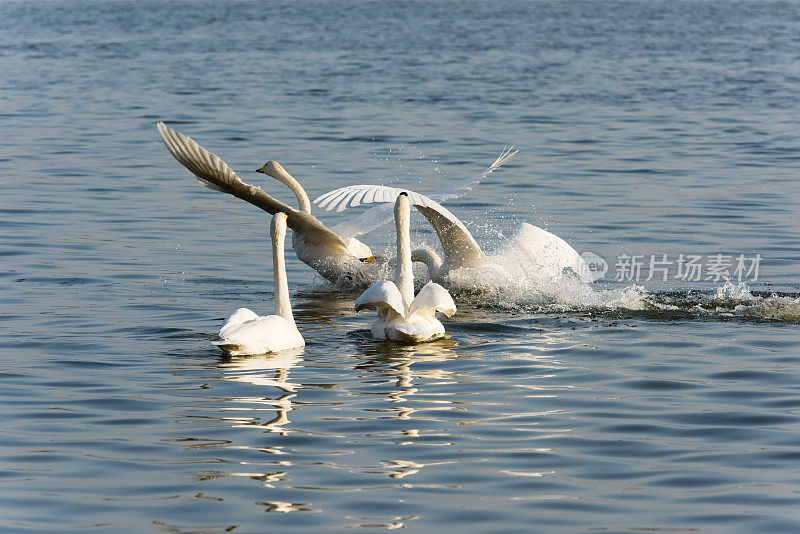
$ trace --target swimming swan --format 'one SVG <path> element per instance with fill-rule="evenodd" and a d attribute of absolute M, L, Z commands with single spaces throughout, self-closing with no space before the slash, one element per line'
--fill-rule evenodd
<path fill-rule="evenodd" d="M 238 308 L 223 324 L 219 333 L 220 340 L 214 343 L 230 355 L 247 355 L 279 352 L 304 346 L 305 342 L 294 321 L 290 303 L 284 256 L 284 245 L 287 222 L 287 215 L 281 212 L 273 215 L 270 231 L 272 242 L 275 303 L 275 315 L 261 316 L 246 308 Z"/>
<path fill-rule="evenodd" d="M 298 199 L 299 210 L 295 210 L 270 196 L 258 187 L 244 183 L 222 159 L 202 147 L 193 140 L 169 127 L 162 122 L 157 122 L 157 128 L 162 139 L 171 154 L 198 178 L 203 185 L 211 189 L 228 193 L 246 201 L 272 214 L 283 212 L 287 214 L 288 227 L 293 230 L 292 243 L 298 258 L 333 283 L 345 283 L 363 288 L 380 276 L 385 257 L 373 256 L 369 248 L 354 237 L 368 232 L 391 220 L 391 205 L 374 207 L 352 220 L 341 223 L 329 229 L 310 213 L 311 207 L 307 194 L 300 184 L 277 162 L 269 161 L 258 171 L 277 179 L 289 187 Z M 477 176 L 458 183 L 451 187 L 431 193 L 432 198 L 442 201 L 463 195 L 487 175 L 516 156 L 517 152 L 511 147 L 504 150 L 491 166 Z"/>
<path fill-rule="evenodd" d="M 464 224 L 446 208 L 431 198 L 413 191 L 378 185 L 354 185 L 335 190 L 317 197 L 313 202 L 328 210 L 340 210 L 363 203 L 391 203 L 399 194 L 406 193 L 410 201 L 429 221 L 437 234 L 445 255 L 444 261 L 430 248 L 415 249 L 411 260 L 426 263 L 432 281 L 443 283 L 449 272 L 459 268 L 475 268 L 484 266 L 492 260 L 487 257 Z M 565 268 L 573 270 L 584 283 L 592 282 L 591 272 L 583 259 L 566 241 L 551 233 L 527 223 L 521 223 L 517 232 L 510 240 L 516 254 L 541 270 L 548 276 L 558 276 Z"/>
<path fill-rule="evenodd" d="M 443 325 L 435 316 L 437 310 L 450 317 L 455 313 L 456 307 L 450 294 L 441 285 L 429 281 L 414 298 L 414 294 L 410 236 L 410 204 L 406 193 L 400 193 L 395 202 L 394 210 L 397 238 L 397 260 L 395 282 L 385 281 L 374 284 L 361 294 L 355 303 L 356 312 L 366 309 L 377 309 L 378 319 L 373 323 L 371 330 L 373 338 L 379 340 L 385 339 L 413 343 L 435 340 L 443 336 L 445 332 Z"/>

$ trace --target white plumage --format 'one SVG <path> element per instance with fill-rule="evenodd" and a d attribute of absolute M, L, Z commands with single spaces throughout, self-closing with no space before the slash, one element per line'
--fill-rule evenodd
<path fill-rule="evenodd" d="M 374 284 L 359 296 L 355 304 L 356 311 L 377 309 L 378 317 L 371 327 L 373 338 L 380 340 L 386 339 L 410 343 L 416 343 L 438 339 L 445 334 L 444 325 L 434 316 L 438 310 L 449 317 L 456 313 L 456 306 L 450 294 L 441 285 L 429 281 L 414 298 L 413 291 L 413 275 L 411 267 L 410 230 L 410 206 L 406 194 L 401 194 L 396 198 L 394 213 L 396 223 L 398 252 L 395 282 L 384 281 Z"/>
<path fill-rule="evenodd" d="M 362 261 L 374 258 L 368 246 L 358 240 L 356 236 L 369 232 L 391 220 L 391 205 L 378 205 L 366 211 L 354 219 L 340 223 L 329 229 L 310 213 L 310 204 L 305 190 L 281 165 L 273 161 L 267 162 L 259 171 L 272 177 L 288 186 L 295 194 L 299 203 L 299 211 L 269 196 L 260 188 L 244 183 L 222 159 L 202 147 L 192 139 L 159 121 L 157 128 L 162 139 L 171 154 L 183 165 L 195 175 L 202 184 L 211 189 L 228 193 L 252 204 L 272 214 L 286 212 L 289 229 L 293 229 L 292 244 L 299 259 L 316 270 L 324 277 L 334 283 L 346 281 L 350 284 L 363 287 L 380 276 L 382 261 L 370 262 Z M 458 183 L 451 187 L 432 193 L 429 197 L 434 201 L 442 201 L 462 195 L 495 169 L 514 158 L 518 151 L 506 148 L 490 167 L 477 176 Z M 366 191 L 358 199 L 362 202 L 375 202 Z"/>
<path fill-rule="evenodd" d="M 219 341 L 214 343 L 230 355 L 247 355 L 279 352 L 304 346 L 305 342 L 294 321 L 290 303 L 283 251 L 286 228 L 286 214 L 278 213 L 273 216 L 271 227 L 273 258 L 275 303 L 275 315 L 261 316 L 246 308 L 239 308 L 225 320 L 219 332 Z"/>
<path fill-rule="evenodd" d="M 410 201 L 430 222 L 438 236 L 445 255 L 444 261 L 431 249 L 414 250 L 412 260 L 426 263 L 432 280 L 442 282 L 451 270 L 464 267 L 471 268 L 484 266 L 491 260 L 487 257 L 464 224 L 446 208 L 426 195 L 398 188 L 379 185 L 352 185 L 335 190 L 319 197 L 313 201 L 328 209 L 341 209 L 361 203 L 374 202 L 393 202 L 401 193 L 406 193 Z M 528 223 L 521 223 L 517 233 L 510 239 L 516 249 L 543 271 L 557 275 L 566 268 L 574 271 L 584 283 L 592 282 L 591 274 L 584 260 L 571 246 L 558 236 Z"/>

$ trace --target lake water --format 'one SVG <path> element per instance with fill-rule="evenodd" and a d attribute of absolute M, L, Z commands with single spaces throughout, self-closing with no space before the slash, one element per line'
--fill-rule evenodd
<path fill-rule="evenodd" d="M 64 1 L 0 2 L 0 306 L 0 529 L 4 532 L 298 532 L 405 528 L 411 532 L 800 532 L 800 125 L 800 4 L 793 2 L 449 2 Z M 154 127 L 161 119 L 226 160 L 244 178 L 294 206 L 289 190 L 252 170 L 268 159 L 278 160 L 315 195 L 352 183 L 402 184 L 425 193 L 481 172 L 507 143 L 517 145 L 521 156 L 449 205 L 486 249 L 501 251 L 521 221 L 531 222 L 604 259 L 609 271 L 588 290 L 566 280 L 542 280 L 506 254 L 489 273 L 464 273 L 454 292 L 460 311 L 445 324 L 452 339 L 413 347 L 374 343 L 367 332 L 374 315 L 352 311 L 357 293 L 330 286 L 287 250 L 290 291 L 306 350 L 272 357 L 224 358 L 211 343 L 224 317 L 241 305 L 272 313 L 269 215 L 230 196 L 205 189 L 167 153 Z M 364 238 L 377 252 L 391 249 L 393 231 L 390 226 Z M 413 240 L 431 242 L 432 234 L 415 213 Z M 356 209 L 318 217 L 330 225 L 357 214 Z M 688 276 L 681 255 L 703 269 Z"/>

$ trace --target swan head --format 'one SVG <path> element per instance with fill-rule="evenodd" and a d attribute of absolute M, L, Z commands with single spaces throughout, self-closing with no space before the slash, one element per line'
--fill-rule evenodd
<path fill-rule="evenodd" d="M 395 221 L 402 221 L 403 224 L 407 224 L 410 217 L 410 204 L 407 192 L 401 192 L 398 196 L 395 203 L 394 211 Z"/>
<path fill-rule="evenodd" d="M 273 216 L 271 225 L 270 232 L 272 239 L 276 239 L 276 237 L 281 237 L 285 236 L 287 227 L 287 215 L 282 212 L 278 212 Z"/>
<path fill-rule="evenodd" d="M 262 167 L 255 171 L 272 177 L 277 178 L 286 174 L 285 170 L 278 162 L 270 160 L 265 163 Z"/>

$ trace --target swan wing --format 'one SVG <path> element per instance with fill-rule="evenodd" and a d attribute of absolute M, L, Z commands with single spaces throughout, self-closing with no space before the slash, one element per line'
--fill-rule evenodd
<path fill-rule="evenodd" d="M 407 193 L 410 201 L 428 220 L 435 229 L 451 268 L 466 267 L 474 267 L 480 265 L 485 258 L 479 246 L 469 231 L 461 221 L 441 204 L 426 196 L 406 189 L 377 185 L 354 185 L 335 190 L 318 197 L 314 202 L 319 204 L 327 210 L 338 209 L 342 206 L 346 207 L 355 198 L 362 198 L 366 201 L 380 203 L 393 203 L 401 192 Z M 368 193 L 360 197 L 356 196 L 365 191 Z"/>
<path fill-rule="evenodd" d="M 478 175 L 458 182 L 453 185 L 428 194 L 427 196 L 434 201 L 441 202 L 454 198 L 460 197 L 479 183 L 487 176 L 500 167 L 518 156 L 518 150 L 512 145 L 504 147 L 500 155 L 488 168 Z"/>
<path fill-rule="evenodd" d="M 456 306 L 451 296 L 447 290 L 439 284 L 432 282 L 428 282 L 419 292 L 413 300 L 409 307 L 408 316 L 410 317 L 414 312 L 439 311 L 450 317 L 456 312 Z"/>
<path fill-rule="evenodd" d="M 246 308 L 239 308 L 225 320 L 220 330 L 219 337 L 223 339 L 227 337 L 228 333 L 234 330 L 242 324 L 248 321 L 259 318 L 257 314 L 251 310 Z"/>
<path fill-rule="evenodd" d="M 393 204 L 380 204 L 365 211 L 356 218 L 335 225 L 330 229 L 335 233 L 345 239 L 367 233 L 392 221 L 393 217 Z M 504 164 L 518 156 L 518 151 L 513 145 L 504 148 L 500 155 L 488 168 L 478 175 L 459 182 L 451 186 L 436 191 L 426 196 L 432 200 L 440 202 L 461 196 L 478 184 L 485 177 Z M 351 206 L 375 202 L 374 197 L 375 192 L 365 191 L 357 191 L 348 198 Z M 314 201 L 316 203 L 325 197 L 332 203 L 332 196 L 323 195 Z"/>
<path fill-rule="evenodd" d="M 420 194 L 407 189 L 387 186 L 365 185 L 353 185 L 340 188 L 324 194 L 316 198 L 314 202 L 327 211 L 334 210 L 339 213 L 347 208 L 360 205 L 362 201 L 366 203 L 393 203 L 402 191 L 407 193 L 411 204 L 427 205 L 430 199 Z"/>
<path fill-rule="evenodd" d="M 396 316 L 405 317 L 402 295 L 396 285 L 390 281 L 382 281 L 372 285 L 359 296 L 355 303 L 355 308 L 356 312 L 366 309 L 378 309 L 380 316 L 386 315 L 385 320 L 390 321 Z"/>
<path fill-rule="evenodd" d="M 287 225 L 294 230 L 312 230 L 318 242 L 328 242 L 347 248 L 339 237 L 328 229 L 312 215 L 301 211 L 297 211 L 286 204 L 271 197 L 260 188 L 244 183 L 236 174 L 229 165 L 220 158 L 202 147 L 191 138 L 171 128 L 162 122 L 157 122 L 157 128 L 166 147 L 174 157 L 197 177 L 202 184 L 213 189 L 231 194 L 256 206 L 272 214 L 282 212 L 287 214 Z"/>
<path fill-rule="evenodd" d="M 357 217 L 343 222 L 331 227 L 331 230 L 343 238 L 353 237 L 367 233 L 388 223 L 393 220 L 393 204 L 385 203 L 371 207 Z"/>
<path fill-rule="evenodd" d="M 344 239 L 346 239 L 367 233 L 393 220 L 393 203 L 400 192 L 407 192 L 413 204 L 412 193 L 418 203 L 425 202 L 424 196 L 404 189 L 380 186 L 362 185 L 356 185 L 335 190 L 318 197 L 313 201 L 328 211 L 335 209 L 338 213 L 349 207 L 372 203 L 382 203 L 365 211 L 356 218 L 340 223 L 330 229 Z"/>

